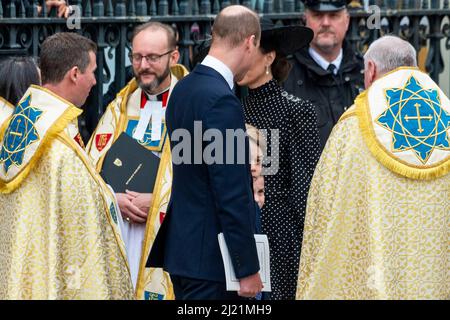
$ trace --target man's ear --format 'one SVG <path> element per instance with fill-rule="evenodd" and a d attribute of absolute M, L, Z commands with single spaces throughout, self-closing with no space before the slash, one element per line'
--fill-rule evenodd
<path fill-rule="evenodd" d="M 74 66 L 68 71 L 66 75 L 70 80 L 71 82 L 76 83 L 79 77 L 80 73 L 80 69 L 76 66 Z"/>
<path fill-rule="evenodd" d="M 364 78 L 365 88 L 368 89 L 377 78 L 378 77 L 378 73 L 376 64 L 371 60 L 368 60 L 365 67 Z"/>
<path fill-rule="evenodd" d="M 369 60 L 368 62 L 368 66 L 370 71 L 370 80 L 372 84 L 377 78 L 378 76 L 377 66 L 373 61 Z"/>
<path fill-rule="evenodd" d="M 178 50 L 177 49 L 171 54 L 170 61 L 170 66 L 172 66 L 178 63 L 180 55 Z"/>
<path fill-rule="evenodd" d="M 256 38 L 255 34 L 250 36 L 245 39 L 245 48 L 248 49 L 252 48 L 252 47 L 257 45 Z"/>

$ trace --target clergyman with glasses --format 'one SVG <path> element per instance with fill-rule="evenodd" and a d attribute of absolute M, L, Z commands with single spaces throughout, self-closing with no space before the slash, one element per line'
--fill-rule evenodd
<path fill-rule="evenodd" d="M 101 119 L 88 144 L 87 150 L 98 172 L 101 171 L 106 153 L 120 134 L 124 132 L 161 158 L 158 170 L 158 174 L 153 193 L 139 193 L 129 189 L 124 193 L 116 193 L 123 223 L 122 232 L 127 251 L 131 274 L 136 293 L 138 299 L 171 299 L 173 295 L 169 278 L 162 270 L 152 270 L 144 268 L 148 252 L 165 214 L 171 188 L 170 151 L 166 138 L 165 119 L 165 109 L 172 89 L 180 78 L 187 74 L 187 70 L 181 65 L 177 64 L 179 57 L 175 32 L 171 26 L 157 22 L 150 22 L 139 26 L 134 30 L 132 42 L 132 50 L 129 56 L 133 68 L 134 78 L 119 92 L 114 100 L 110 103 Z"/>

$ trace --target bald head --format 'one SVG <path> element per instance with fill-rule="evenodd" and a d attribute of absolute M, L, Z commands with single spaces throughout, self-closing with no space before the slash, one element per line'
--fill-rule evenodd
<path fill-rule="evenodd" d="M 259 41 L 261 32 L 260 29 L 259 18 L 256 13 L 244 6 L 238 5 L 233 5 L 225 8 L 219 13 L 215 19 L 212 30 L 212 46 L 218 43 L 226 43 L 230 48 L 234 48 L 240 45 L 247 38 L 254 35 L 256 41 Z"/>

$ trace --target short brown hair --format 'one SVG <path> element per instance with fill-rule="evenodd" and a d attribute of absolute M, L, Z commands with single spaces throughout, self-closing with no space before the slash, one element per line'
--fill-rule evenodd
<path fill-rule="evenodd" d="M 154 21 L 137 26 L 134 30 L 133 32 L 132 43 L 137 34 L 138 34 L 143 31 L 148 29 L 156 31 L 157 30 L 161 30 L 166 32 L 167 36 L 168 43 L 169 49 L 176 49 L 177 43 L 177 37 L 175 29 L 172 26 L 158 22 Z"/>
<path fill-rule="evenodd" d="M 90 62 L 89 51 L 96 53 L 97 49 L 97 45 L 91 40 L 78 34 L 69 32 L 61 32 L 51 36 L 44 41 L 41 48 L 40 61 L 42 84 L 61 82 L 68 71 L 72 68 L 77 66 L 83 74 Z"/>
<path fill-rule="evenodd" d="M 215 39 L 221 39 L 227 41 L 230 47 L 233 48 L 239 45 L 248 37 L 255 34 L 255 40 L 259 40 L 261 35 L 259 19 L 256 13 L 245 7 L 236 5 L 227 7 L 219 13 L 215 19 L 212 30 L 213 44 Z M 236 12 L 228 13 L 227 9 L 237 8 Z M 242 7 L 240 10 L 236 7 Z"/>

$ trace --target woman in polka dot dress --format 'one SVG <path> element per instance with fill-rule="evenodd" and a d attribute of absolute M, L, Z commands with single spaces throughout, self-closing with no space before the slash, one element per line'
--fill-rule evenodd
<path fill-rule="evenodd" d="M 264 18 L 260 20 L 262 32 L 260 48 L 252 68 L 238 84 L 249 88 L 249 94 L 244 101 L 245 122 L 267 132 L 267 155 L 263 161 L 265 178 L 265 205 L 262 210 L 262 231 L 268 236 L 271 253 L 271 279 L 272 291 L 270 297 L 275 300 L 295 299 L 301 245 L 307 195 L 314 169 L 320 155 L 320 145 L 314 108 L 311 104 L 289 94 L 280 87 L 279 83 L 287 78 L 290 67 L 286 57 L 309 43 L 312 37 L 312 30 L 298 26 L 275 28 L 270 20 Z M 266 163 L 270 158 L 272 163 Z M 276 157 L 279 161 L 277 165 Z"/>

